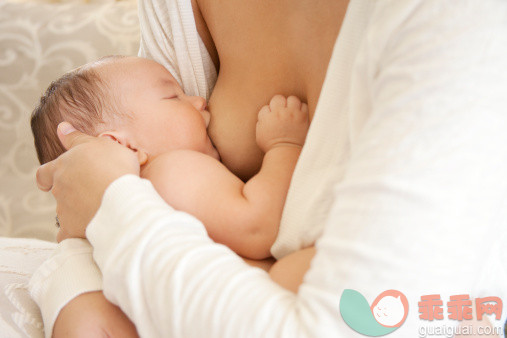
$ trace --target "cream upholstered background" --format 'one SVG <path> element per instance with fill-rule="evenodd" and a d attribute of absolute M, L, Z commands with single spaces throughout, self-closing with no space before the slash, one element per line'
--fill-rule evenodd
<path fill-rule="evenodd" d="M 139 43 L 139 27 L 135 0 L 111 1 L 92 0 L 87 3 L 82 0 L 6 0 L 0 0 L 0 337 L 43 337 L 42 324 L 39 310 L 28 294 L 27 284 L 31 274 L 54 249 L 53 243 L 31 240 L 1 238 L 6 237 L 28 237 L 54 241 L 56 230 L 54 225 L 55 205 L 51 194 L 38 191 L 35 184 L 35 172 L 38 166 L 29 124 L 30 114 L 49 83 L 67 71 L 104 55 L 117 54 L 136 55 Z M 25 257 L 33 257 L 29 262 Z"/>
<path fill-rule="evenodd" d="M 41 95 L 50 82 L 69 70 L 104 55 L 115 54 L 136 55 L 139 43 L 139 27 L 135 0 L 115 2 L 94 0 L 87 3 L 77 0 L 73 0 L 57 3 L 52 0 L 32 0 L 26 1 L 0 0 L 0 236 L 11 237 L 32 237 L 47 240 L 54 240 L 56 231 L 54 224 L 55 205 L 51 194 L 38 191 L 35 184 L 35 171 L 38 165 L 29 124 L 30 114 Z"/>

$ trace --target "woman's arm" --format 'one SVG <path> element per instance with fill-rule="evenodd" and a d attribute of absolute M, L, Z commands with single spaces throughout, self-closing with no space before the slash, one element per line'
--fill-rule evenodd
<path fill-rule="evenodd" d="M 247 330 L 262 336 L 263 327 L 235 310 L 229 300 L 235 299 L 256 309 L 261 313 L 269 312 L 271 319 L 280 325 L 285 312 L 292 307 L 294 295 L 273 283 L 266 272 L 260 269 L 253 269 L 227 247 L 213 242 L 207 237 L 205 228 L 197 219 L 185 213 L 174 211 L 160 199 L 149 181 L 132 176 L 125 176 L 111 184 L 104 197 L 103 206 L 88 228 L 87 235 L 98 242 L 94 257 L 104 264 L 103 269 L 112 272 L 104 281 L 105 285 L 123 283 L 128 279 L 138 286 L 128 292 L 126 288 L 114 295 L 106 293 L 106 297 L 116 303 L 135 321 L 140 335 L 153 337 L 162 336 L 228 336 L 226 327 L 215 326 L 217 315 L 228 319 L 233 336 L 247 334 L 236 330 L 248 322 L 255 324 Z M 116 209 L 118 204 L 124 205 L 130 212 L 113 223 L 122 225 L 120 230 L 115 225 L 105 228 L 100 225 L 115 216 L 109 212 Z M 275 310 L 268 300 L 277 293 L 288 308 L 279 308 Z M 124 235 L 132 239 L 143 237 L 146 241 L 142 247 L 127 249 L 134 242 L 126 243 Z M 193 282 L 180 289 L 177 285 L 191 276 Z M 112 252 L 120 246 L 126 250 L 121 257 Z M 128 266 L 130 271 L 123 277 L 117 274 Z M 151 293 L 148 302 L 141 301 L 145 292 Z M 107 263 L 103 258 L 113 256 L 116 263 Z M 174 255 L 187 257 L 182 261 L 170 259 Z M 171 304 L 183 305 L 171 310 L 166 307 Z M 98 243 L 102 240 L 110 242 L 107 248 Z M 152 292 L 158 294 L 158 300 L 152 299 Z M 289 329 L 296 333 L 298 324 Z M 133 274 L 141 276 L 133 279 L 127 276 Z M 167 293 L 156 286 L 167 288 Z M 191 328 L 185 325 L 195 321 Z M 139 265 L 129 259 L 135 258 Z M 262 290 L 262 296 L 258 293 L 256 289 Z M 154 286 L 157 290 L 147 291 Z M 148 222 L 151 226 L 145 227 Z"/>

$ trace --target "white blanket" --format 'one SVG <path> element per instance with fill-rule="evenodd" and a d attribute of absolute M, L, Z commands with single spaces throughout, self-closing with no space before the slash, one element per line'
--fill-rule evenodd
<path fill-rule="evenodd" d="M 43 330 L 42 319 L 38 307 L 30 297 L 27 290 L 28 283 L 33 273 L 52 253 L 56 247 L 56 244 L 44 241 L 32 239 L 22 239 L 6 238 L 0 237 L 0 336 L 8 338 L 19 337 L 43 337 Z"/>

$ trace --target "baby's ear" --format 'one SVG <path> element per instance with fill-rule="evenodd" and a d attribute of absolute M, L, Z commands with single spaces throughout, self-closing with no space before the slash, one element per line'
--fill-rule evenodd
<path fill-rule="evenodd" d="M 114 141 L 119 143 L 124 146 L 128 147 L 128 142 L 126 136 L 119 132 L 115 131 L 106 131 L 99 134 L 98 137 L 103 137 L 108 138 Z"/>
<path fill-rule="evenodd" d="M 135 146 L 130 143 L 126 135 L 123 133 L 119 131 L 105 131 L 98 135 L 98 137 L 105 137 L 117 142 L 122 145 L 130 149 L 136 153 L 137 155 L 140 166 L 145 165 L 148 159 L 148 154 L 142 150 L 139 149 Z"/>

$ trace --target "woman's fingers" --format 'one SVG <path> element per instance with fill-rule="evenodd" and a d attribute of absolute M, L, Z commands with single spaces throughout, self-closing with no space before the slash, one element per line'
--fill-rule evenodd
<path fill-rule="evenodd" d="M 36 177 L 37 185 L 39 189 L 46 192 L 51 190 L 53 185 L 53 179 L 56 166 L 55 167 L 55 162 L 56 160 L 49 162 L 39 167 L 36 173 Z"/>
<path fill-rule="evenodd" d="M 94 138 L 78 131 L 68 122 L 63 122 L 58 125 L 57 133 L 61 142 L 67 150 L 79 144 L 93 140 Z M 54 161 L 46 163 L 37 169 L 36 176 L 37 185 L 39 189 L 45 191 L 49 191 L 52 189 L 54 182 L 54 177 L 57 166 L 56 164 L 59 159 L 52 160 Z"/>
<path fill-rule="evenodd" d="M 58 136 L 64 147 L 68 150 L 73 147 L 79 144 L 91 141 L 95 139 L 94 137 L 87 135 L 76 130 L 70 123 L 66 122 L 62 122 L 58 125 L 57 132 Z"/>
<path fill-rule="evenodd" d="M 72 237 L 85 238 L 86 227 L 98 209 L 104 192 L 111 182 L 126 174 L 132 174 L 139 175 L 140 166 L 135 153 L 126 147 L 107 139 L 90 136 L 78 131 L 68 122 L 63 122 L 58 125 L 57 134 L 67 151 L 54 160 L 39 167 L 36 175 L 38 188 L 45 191 L 51 191 L 57 203 L 57 211 L 59 222 L 61 226 L 58 235 L 58 241 Z"/>

